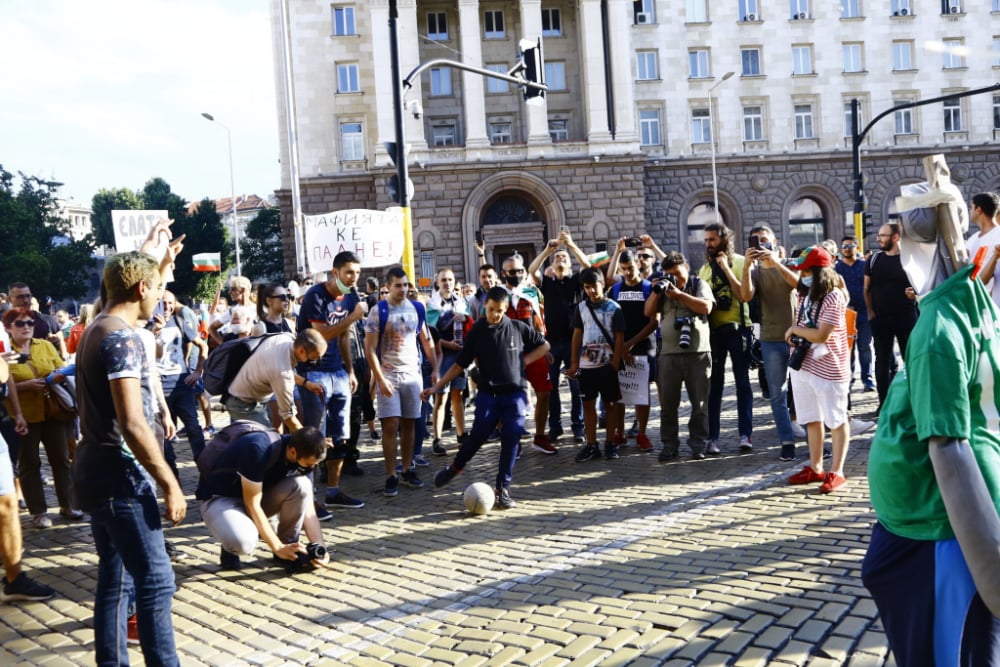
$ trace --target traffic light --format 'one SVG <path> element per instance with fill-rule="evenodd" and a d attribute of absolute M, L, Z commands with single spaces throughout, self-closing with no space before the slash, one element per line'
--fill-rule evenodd
<path fill-rule="evenodd" d="M 545 86 L 545 80 L 544 60 L 541 37 L 539 37 L 535 43 L 529 40 L 521 40 L 519 44 L 521 51 L 520 58 L 523 69 L 522 75 L 526 82 Z M 544 97 L 546 89 L 528 85 L 523 85 L 523 96 L 526 101 L 531 99 Z"/>

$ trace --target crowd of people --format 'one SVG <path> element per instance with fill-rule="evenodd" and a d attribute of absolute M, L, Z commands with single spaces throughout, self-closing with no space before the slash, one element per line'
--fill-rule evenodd
<path fill-rule="evenodd" d="M 233 277 L 211 306 L 191 309 L 165 288 L 162 271 L 183 245 L 178 239 L 160 264 L 142 252 L 122 253 L 108 260 L 99 303 L 83 308 L 76 322 L 63 311 L 42 315 L 26 284 L 12 283 L 2 314 L 0 385 L 5 392 L 0 469 L 0 527 L 19 538 L 18 501 L 36 529 L 50 528 L 38 449 L 44 445 L 62 520 L 90 518 L 101 563 L 95 617 L 99 662 L 119 655 L 129 637 L 141 641 L 144 652 L 167 657 L 173 551 L 159 527 L 155 486 L 161 488 L 168 521 L 180 522 L 186 511 L 174 450 L 182 434 L 202 472 L 197 494 L 206 528 L 221 543 L 220 566 L 236 570 L 262 539 L 280 564 L 322 567 L 328 560 L 320 526 L 334 508 L 358 509 L 366 503 L 341 490 L 341 476 L 367 474 L 359 464 L 361 434 L 381 445 L 387 498 L 424 485 L 417 468 L 431 465 L 423 452 L 449 458 L 432 479 L 438 488 L 456 478 L 486 442 L 499 440 L 496 507 L 514 507 L 511 485 L 524 440 L 538 455 L 553 456 L 571 442 L 576 463 L 615 458 L 631 438 L 640 454 L 658 452 L 659 461 L 679 460 L 683 437 L 691 460 L 754 451 L 752 369 L 769 404 L 781 461 L 797 460 L 797 442 L 807 442 L 808 461 L 789 484 L 818 483 L 822 494 L 841 488 L 850 436 L 874 425 L 850 415 L 852 391 L 877 391 L 881 406 L 919 311 L 899 258 L 899 224 L 887 223 L 878 228 L 878 251 L 863 258 L 853 235 L 786 254 L 768 224 L 754 225 L 744 246 L 722 222 L 705 226 L 703 260 L 661 249 L 649 235 L 620 238 L 606 263 L 595 267 L 565 228 L 527 265 L 518 253 L 505 258 L 499 268 L 487 262 L 485 248 L 478 243 L 478 285 L 459 284 L 451 267 L 438 270 L 432 293 L 422 295 L 399 265 L 362 283 L 362 260 L 342 251 L 318 280 L 253 286 L 245 277 Z M 231 341 L 243 341 L 249 353 L 226 383 L 219 402 L 234 424 L 217 435 L 204 376 L 208 359 Z M 12 538 L 3 542 L 6 577 L 0 599 L 46 599 L 53 592 L 21 573 Z M 971 208 L 980 230 L 970 244 L 991 245 L 998 206 L 997 195 L 976 195 Z M 80 419 L 61 421 L 46 413 L 54 386 L 75 384 Z M 724 432 L 721 416 L 727 361 L 735 384 L 738 420 L 734 432 Z M 679 417 L 684 392 L 690 407 L 685 435 Z M 998 254 L 991 253 L 982 278 L 991 281 Z M 648 431 L 652 409 L 659 407 L 660 432 Z M 832 455 L 823 450 L 827 428 L 832 436 Z M 558 389 L 568 383 L 568 410 Z"/>

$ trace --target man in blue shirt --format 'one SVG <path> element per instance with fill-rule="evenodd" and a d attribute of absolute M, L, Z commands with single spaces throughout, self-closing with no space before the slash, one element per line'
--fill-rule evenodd
<path fill-rule="evenodd" d="M 843 277 L 850 297 L 848 307 L 857 312 L 856 323 L 857 334 L 851 355 L 851 369 L 853 377 L 855 354 L 860 362 L 860 370 L 865 392 L 876 391 L 872 373 L 872 332 L 864 297 L 864 289 L 866 260 L 857 253 L 858 245 L 856 237 L 848 235 L 842 238 L 840 257 L 835 266 L 836 272 Z"/>

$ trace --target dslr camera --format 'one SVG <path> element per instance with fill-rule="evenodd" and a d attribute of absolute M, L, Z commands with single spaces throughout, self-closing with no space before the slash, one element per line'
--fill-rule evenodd
<path fill-rule="evenodd" d="M 675 330 L 679 331 L 678 346 L 684 349 L 689 348 L 691 344 L 692 332 L 694 324 L 694 317 L 686 316 L 688 317 L 679 317 L 675 318 L 674 325 Z"/>
<path fill-rule="evenodd" d="M 800 370 L 803 362 L 807 355 L 811 346 L 811 342 L 801 336 L 793 335 L 789 337 L 792 347 L 789 356 L 788 367 L 794 370 Z"/>
<path fill-rule="evenodd" d="M 662 276 L 662 280 L 653 283 L 652 290 L 656 293 L 660 295 L 664 294 L 668 289 L 667 282 L 677 288 L 677 279 L 674 274 L 666 273 Z"/>
<path fill-rule="evenodd" d="M 313 569 L 312 560 L 323 560 L 327 555 L 327 550 L 321 543 L 311 542 L 306 545 L 306 552 L 299 552 L 295 561 L 286 561 L 283 563 L 287 572 L 291 573 L 308 571 Z"/>

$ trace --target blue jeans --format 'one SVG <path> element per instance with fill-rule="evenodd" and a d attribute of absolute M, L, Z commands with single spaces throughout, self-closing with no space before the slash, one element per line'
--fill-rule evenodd
<path fill-rule="evenodd" d="M 527 408 L 527 396 L 524 390 L 503 394 L 493 394 L 480 387 L 476 395 L 476 406 L 473 426 L 468 438 L 461 446 L 454 460 L 454 466 L 460 470 L 465 467 L 493 431 L 498 421 L 500 422 L 501 444 L 498 474 L 496 478 L 496 488 L 510 487 L 521 432 L 524 428 L 524 413 Z"/>
<path fill-rule="evenodd" d="M 91 513 L 91 525 L 95 546 L 99 557 L 98 578 L 94 607 L 94 629 L 97 666 L 128 665 L 126 620 L 131 595 L 134 591 L 138 627 L 143 654 L 147 665 L 180 665 L 176 653 L 171 615 L 171 602 L 175 590 L 173 570 L 166 549 L 156 497 L 151 493 L 141 493 L 133 496 L 108 500 Z"/>
<path fill-rule="evenodd" d="M 853 376 L 855 365 L 855 356 L 860 362 L 860 372 L 862 381 L 864 385 L 873 385 L 872 352 L 872 334 L 871 325 L 867 317 L 863 319 L 859 316 L 856 322 L 857 336 L 851 355 L 851 371 Z"/>
<path fill-rule="evenodd" d="M 719 440 L 720 434 L 721 405 L 724 389 L 726 355 L 732 358 L 733 373 L 737 391 L 738 431 L 740 436 L 750 437 L 752 433 L 753 394 L 749 378 L 749 369 L 743 347 L 743 340 L 736 326 L 724 325 L 711 331 L 710 338 L 712 357 L 712 368 L 708 406 L 709 420 L 709 440 Z"/>
<path fill-rule="evenodd" d="M 341 370 L 336 372 L 320 371 L 310 371 L 305 375 L 308 381 L 323 387 L 325 394 L 325 399 L 310 391 L 302 391 L 301 396 L 303 425 L 315 427 L 335 442 L 347 440 L 349 435 L 349 422 L 351 395 L 348 372 Z"/>
<path fill-rule="evenodd" d="M 561 370 L 570 366 L 571 346 L 569 342 L 551 344 L 550 353 L 554 360 L 549 366 L 549 375 L 553 388 L 549 395 L 549 432 L 558 435 L 564 431 L 561 422 L 561 401 L 559 387 Z M 583 410 L 578 381 L 573 377 L 568 380 L 571 397 L 570 420 L 574 436 L 583 435 Z"/>
<path fill-rule="evenodd" d="M 765 374 L 768 384 L 771 409 L 780 444 L 794 444 L 795 437 L 792 429 L 790 415 L 787 403 L 788 383 L 788 368 L 789 346 L 785 341 L 771 342 L 761 341 L 761 348 Z"/>
<path fill-rule="evenodd" d="M 203 431 L 198 418 L 198 407 L 195 388 L 184 383 L 187 374 L 182 374 L 176 379 L 176 383 L 165 398 L 171 414 L 175 420 L 179 418 L 187 432 L 187 436 L 190 446 L 193 459 L 196 460 L 205 447 L 205 440 Z M 176 462 L 176 456 L 171 442 L 166 440 L 164 452 L 165 459 L 177 475 Z"/>

